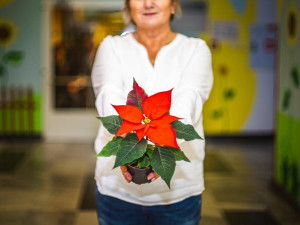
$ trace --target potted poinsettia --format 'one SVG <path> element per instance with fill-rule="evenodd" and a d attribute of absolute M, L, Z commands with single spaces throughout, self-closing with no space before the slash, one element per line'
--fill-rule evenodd
<path fill-rule="evenodd" d="M 197 133 L 192 125 L 188 125 L 180 122 L 178 117 L 169 114 L 171 103 L 171 94 L 173 89 L 166 91 L 160 92 L 148 97 L 143 88 L 142 89 L 134 79 L 133 84 L 133 89 L 128 93 L 126 105 L 112 105 L 119 115 L 113 115 L 105 117 L 96 117 L 102 121 L 104 126 L 114 137 L 103 148 L 97 156 L 102 157 L 116 156 L 114 168 L 121 166 L 127 166 L 130 173 L 131 173 L 133 182 L 139 184 L 148 182 L 146 176 L 153 170 L 163 179 L 170 189 L 170 182 L 175 170 L 176 162 L 182 160 L 190 162 L 177 143 L 177 139 L 182 139 L 189 141 L 196 139 L 202 139 Z M 144 178 L 139 178 L 140 170 L 146 170 Z"/>

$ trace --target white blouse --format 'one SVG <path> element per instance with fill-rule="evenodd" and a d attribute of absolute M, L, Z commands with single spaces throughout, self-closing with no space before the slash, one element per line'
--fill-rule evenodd
<path fill-rule="evenodd" d="M 213 82 L 213 77 L 210 51 L 205 42 L 197 38 L 190 38 L 178 33 L 174 40 L 160 50 L 156 57 L 154 66 L 150 63 L 146 48 L 137 41 L 131 33 L 124 36 L 109 36 L 105 38 L 98 49 L 92 72 L 92 81 L 96 99 L 96 106 L 100 117 L 118 114 L 111 105 L 125 105 L 128 92 L 132 89 L 133 77 L 149 96 L 159 92 L 169 90 L 173 88 L 170 114 L 182 118 L 182 122 L 186 124 L 192 124 L 200 136 L 204 138 L 202 119 L 202 108 L 210 93 Z M 171 181 L 171 190 L 161 178 L 148 184 L 137 185 L 132 182 L 128 184 L 123 177 L 119 168 L 113 169 L 115 157 L 97 157 L 95 176 L 96 183 L 100 193 L 133 203 L 144 205 L 161 205 L 175 203 L 191 196 L 201 194 L 204 189 L 203 166 L 205 141 L 197 139 L 189 142 L 179 141 L 179 145 L 191 162 L 177 161 L 174 175 Z M 100 125 L 98 135 L 95 141 L 95 149 L 98 154 L 112 137 L 99 121 Z"/>

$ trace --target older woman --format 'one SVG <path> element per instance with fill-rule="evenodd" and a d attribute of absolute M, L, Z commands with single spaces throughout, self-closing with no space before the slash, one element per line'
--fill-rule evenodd
<path fill-rule="evenodd" d="M 193 125 L 199 134 L 203 137 L 202 114 L 202 108 L 209 95 L 213 81 L 211 65 L 211 53 L 203 40 L 195 38 L 189 38 L 181 34 L 172 32 L 169 22 L 180 9 L 179 0 L 126 0 L 124 4 L 124 12 L 136 26 L 136 32 L 128 34 L 124 36 L 106 37 L 99 47 L 93 67 L 92 78 L 96 99 L 96 107 L 101 117 L 116 114 L 111 104 L 122 105 L 126 102 L 127 93 L 131 90 L 133 77 L 145 90 L 148 95 L 173 88 L 171 114 L 184 119 L 182 122 Z M 109 224 L 113 225 L 138 224 L 161 224 L 165 225 L 172 224 L 199 224 L 201 207 L 201 194 L 204 189 L 203 173 L 204 145 L 204 140 L 196 140 L 181 143 L 180 146 L 192 163 L 177 162 L 176 169 L 169 189 L 158 175 L 153 172 L 147 176 L 152 182 L 148 184 L 138 185 L 131 183 L 131 174 L 122 166 L 121 171 L 116 169 L 112 170 L 114 161 L 113 157 L 98 157 L 95 173 L 95 178 L 97 186 L 97 207 L 99 223 L 103 225 Z M 99 152 L 102 148 L 112 137 L 101 125 L 95 143 L 96 152 Z"/>

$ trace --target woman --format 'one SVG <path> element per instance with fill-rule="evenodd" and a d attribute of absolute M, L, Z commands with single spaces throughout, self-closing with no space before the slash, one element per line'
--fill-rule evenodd
<path fill-rule="evenodd" d="M 94 64 L 92 75 L 93 86 L 96 96 L 96 106 L 100 116 L 105 116 L 117 114 L 111 105 L 125 105 L 127 94 L 132 88 L 133 77 L 146 92 L 149 96 L 155 93 L 173 88 L 170 114 L 182 118 L 182 122 L 193 125 L 198 133 L 203 137 L 202 115 L 202 108 L 209 95 L 213 81 L 211 65 L 211 54 L 205 42 L 200 39 L 187 37 L 181 34 L 172 32 L 169 22 L 180 9 L 179 0 L 126 0 L 124 4 L 124 11 L 136 26 L 136 32 L 120 37 L 107 36 L 99 47 Z M 137 185 L 130 182 L 131 176 L 124 166 L 121 170 L 113 169 L 114 158 L 98 157 L 97 162 L 95 176 L 97 187 L 97 206 L 99 223 L 103 225 L 110 224 L 114 225 L 137 224 L 178 224 L 183 225 L 188 224 L 195 225 L 199 223 L 201 207 L 201 194 L 204 189 L 203 173 L 204 145 L 203 139 L 180 143 L 180 146 L 192 163 L 177 162 L 176 169 L 169 189 L 156 173 L 149 174 L 147 178 L 153 182 L 149 184 Z M 95 143 L 96 152 L 99 152 L 112 137 L 101 124 Z"/>

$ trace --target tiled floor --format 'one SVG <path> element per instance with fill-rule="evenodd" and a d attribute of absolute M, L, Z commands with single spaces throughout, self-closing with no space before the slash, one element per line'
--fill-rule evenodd
<path fill-rule="evenodd" d="M 93 175 L 95 156 L 93 149 L 93 144 L 78 144 L 62 143 L 58 144 L 38 142 L 33 143 L 16 141 L 0 142 L 0 225 L 97 225 L 93 199 Z M 276 195 L 270 188 L 270 182 L 272 175 L 272 167 L 273 147 L 272 140 L 268 139 L 252 140 L 207 138 L 207 145 L 205 165 L 205 171 L 206 189 L 203 195 L 203 204 L 201 225 L 300 225 L 300 215 L 281 198 Z"/>

